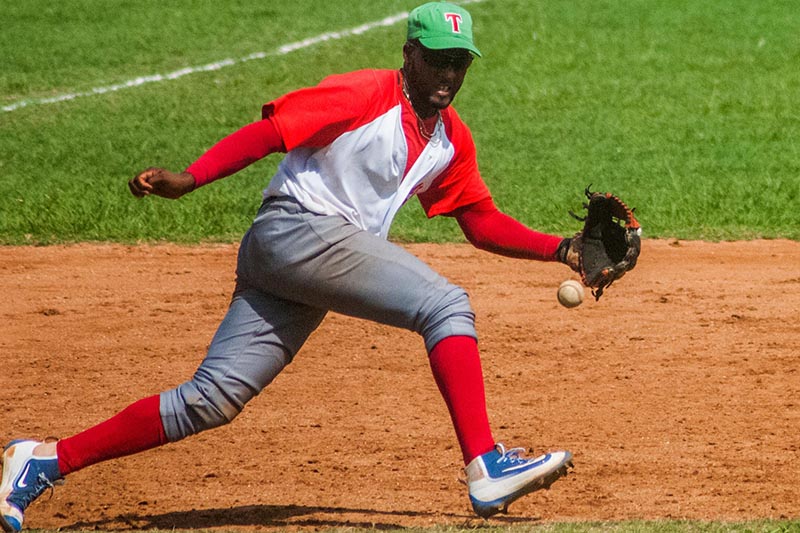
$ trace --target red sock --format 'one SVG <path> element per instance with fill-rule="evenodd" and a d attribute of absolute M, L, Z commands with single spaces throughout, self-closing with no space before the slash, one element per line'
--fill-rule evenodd
<path fill-rule="evenodd" d="M 136 453 L 168 443 L 161 419 L 159 408 L 159 395 L 155 395 L 136 402 L 108 420 L 71 437 L 57 441 L 58 466 L 62 476 L 99 462 Z"/>
<path fill-rule="evenodd" d="M 451 336 L 440 341 L 431 351 L 429 355 L 430 364 L 438 387 L 447 405 L 463 455 L 464 463 L 468 464 L 472 459 L 494 448 L 495 444 L 489 424 L 487 415 L 483 377 L 477 343 L 474 338 L 466 336 Z"/>

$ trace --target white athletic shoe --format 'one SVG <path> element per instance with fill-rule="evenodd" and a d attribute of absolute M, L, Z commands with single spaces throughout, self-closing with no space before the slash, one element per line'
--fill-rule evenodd
<path fill-rule="evenodd" d="M 524 495 L 537 490 L 549 488 L 551 484 L 561 477 L 567 475 L 567 470 L 572 467 L 572 454 L 568 451 L 551 452 L 533 459 L 527 459 L 521 456 L 523 448 L 507 449 L 499 442 L 494 449 L 472 460 L 465 469 L 470 499 L 474 510 L 481 518 L 487 518 L 499 512 L 506 512 L 509 505 Z"/>
<path fill-rule="evenodd" d="M 14 440 L 6 446 L 2 458 L 2 481 L 0 485 L 0 526 L 6 533 L 15 533 L 21 531 L 25 509 L 48 488 L 52 488 L 54 483 L 61 479 L 57 457 L 33 457 L 33 449 L 41 442 L 29 440 Z"/>

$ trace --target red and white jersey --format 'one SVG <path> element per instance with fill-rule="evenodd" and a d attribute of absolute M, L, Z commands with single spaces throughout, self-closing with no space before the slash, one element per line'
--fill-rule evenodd
<path fill-rule="evenodd" d="M 413 108 L 403 94 L 401 73 L 394 70 L 363 70 L 326 78 L 319 85 L 289 93 L 263 106 L 262 115 L 271 119 L 284 142 L 287 154 L 264 192 L 265 197 L 290 195 L 312 212 L 341 216 L 366 231 L 386 238 L 395 215 L 408 198 L 417 193 L 427 216 L 433 217 L 491 197 L 478 171 L 475 146 L 470 131 L 451 106 L 443 110 L 430 141 L 422 137 Z"/>

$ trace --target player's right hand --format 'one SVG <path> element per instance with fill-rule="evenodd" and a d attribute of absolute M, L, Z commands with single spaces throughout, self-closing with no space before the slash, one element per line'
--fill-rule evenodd
<path fill-rule="evenodd" d="M 141 198 L 152 194 L 166 198 L 176 199 L 195 189 L 195 181 L 193 176 L 187 172 L 175 173 L 162 168 L 150 167 L 140 173 L 128 182 L 129 189 L 134 196 Z"/>

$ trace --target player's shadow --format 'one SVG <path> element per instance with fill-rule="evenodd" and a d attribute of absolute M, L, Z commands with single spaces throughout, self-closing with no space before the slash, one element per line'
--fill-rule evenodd
<path fill-rule="evenodd" d="M 248 505 L 228 508 L 181 511 L 150 515 L 137 513 L 130 513 L 93 521 L 81 521 L 59 528 L 63 530 L 90 530 L 119 529 L 120 524 L 125 524 L 124 529 L 143 530 L 204 529 L 244 526 L 307 528 L 311 529 L 348 527 L 379 530 L 402 529 L 407 528 L 402 517 L 412 518 L 429 517 L 441 522 L 460 523 L 472 529 L 477 529 L 519 522 L 531 523 L 540 521 L 540 518 L 499 516 L 487 522 L 472 515 L 407 511 L 382 511 L 371 509 L 332 507 L 265 505 Z M 348 519 L 346 515 L 351 514 L 360 518 Z"/>
<path fill-rule="evenodd" d="M 61 529 L 76 530 L 106 529 L 112 525 L 126 524 L 129 528 L 146 530 L 153 529 L 163 530 L 178 529 L 203 529 L 242 526 L 323 528 L 341 527 L 369 528 L 378 530 L 401 529 L 405 527 L 395 522 L 400 517 L 419 517 L 434 514 L 408 511 L 380 511 L 372 509 L 364 509 L 332 507 L 265 505 L 248 505 L 221 509 L 212 509 L 181 511 L 150 515 L 137 513 L 131 513 L 94 521 L 77 522 Z M 356 514 L 360 519 L 349 520 L 343 515 Z"/>

